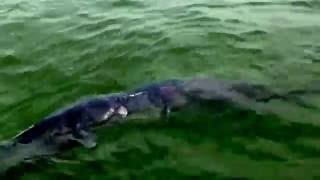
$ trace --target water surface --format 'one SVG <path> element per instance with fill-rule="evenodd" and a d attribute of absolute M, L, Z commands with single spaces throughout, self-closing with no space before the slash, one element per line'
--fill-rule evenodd
<path fill-rule="evenodd" d="M 286 90 L 303 88 L 307 83 L 320 78 L 320 3 L 316 0 L 267 0 L 263 1 L 243 0 L 178 0 L 170 1 L 148 0 L 91 0 L 37 0 L 33 1 L 21 0 L 1 0 L 0 8 L 0 140 L 7 139 L 51 112 L 86 95 L 115 92 L 132 88 L 140 84 L 172 78 L 184 78 L 198 76 L 215 76 L 226 79 L 242 79 Z M 84 179 L 118 178 L 125 179 L 180 179 L 199 177 L 206 179 L 309 179 L 320 177 L 320 113 L 315 110 L 302 107 L 286 102 L 276 101 L 271 103 L 272 107 L 276 107 L 278 116 L 258 115 L 252 112 L 245 112 L 226 107 L 222 108 L 215 104 L 174 114 L 171 122 L 133 123 L 111 129 L 99 131 L 99 147 L 94 150 L 76 149 L 59 157 L 56 163 L 41 162 L 31 165 L 22 165 L 10 171 L 5 178 L 22 179 L 55 179 L 59 178 Z M 305 100 L 320 108 L 320 96 L 305 96 Z"/>

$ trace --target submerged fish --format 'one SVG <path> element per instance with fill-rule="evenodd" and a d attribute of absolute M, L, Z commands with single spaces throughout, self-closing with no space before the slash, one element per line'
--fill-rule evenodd
<path fill-rule="evenodd" d="M 228 81 L 213 79 L 193 79 L 191 80 L 170 80 L 145 86 L 126 92 L 108 95 L 92 96 L 78 102 L 48 116 L 20 133 L 0 148 L 0 172 L 23 161 L 34 157 L 54 154 L 70 148 L 77 144 L 80 144 L 87 148 L 92 148 L 96 146 L 95 135 L 91 132 L 94 127 L 107 126 L 111 126 L 116 123 L 121 123 L 127 121 L 131 115 L 147 113 L 147 111 L 166 119 L 169 115 L 172 109 L 177 109 L 198 100 L 207 100 L 228 103 L 243 108 L 264 112 L 256 103 L 261 102 L 265 102 L 275 98 L 286 99 L 291 99 L 292 96 L 305 93 L 307 91 L 298 91 L 282 94 L 276 93 L 261 85 L 252 85 L 244 82 L 234 81 Z"/>

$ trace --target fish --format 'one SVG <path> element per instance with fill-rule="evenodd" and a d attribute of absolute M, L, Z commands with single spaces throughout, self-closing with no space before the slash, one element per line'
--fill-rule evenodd
<path fill-rule="evenodd" d="M 284 93 L 280 93 L 270 90 L 267 86 L 256 84 L 252 84 L 242 81 L 236 81 L 224 80 L 213 78 L 196 78 L 184 80 L 174 79 L 144 85 L 135 89 L 117 93 L 102 95 L 90 96 L 80 100 L 45 117 L 36 123 L 27 128 L 5 143 L 0 146 L 0 171 L 4 172 L 9 168 L 19 163 L 29 159 L 41 156 L 53 155 L 79 145 L 89 149 L 97 147 L 96 136 L 92 131 L 98 127 L 109 127 L 126 122 L 135 115 L 144 114 L 148 112 L 161 119 L 167 120 L 173 110 L 176 111 L 197 101 L 204 100 L 230 104 L 230 105 L 258 112 L 268 112 L 258 105 L 269 101 L 273 99 L 284 99 L 289 100 L 296 96 L 312 92 L 304 91 L 295 91 Z M 318 92 L 313 89 L 312 93 Z"/>

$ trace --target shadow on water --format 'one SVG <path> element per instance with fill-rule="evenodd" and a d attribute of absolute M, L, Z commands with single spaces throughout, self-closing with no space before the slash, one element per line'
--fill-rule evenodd
<path fill-rule="evenodd" d="M 26 163 L 10 169 L 4 176 L 5 178 L 18 179 L 22 176 L 35 173 L 40 174 L 53 174 L 53 178 L 74 178 L 77 172 L 85 170 L 84 178 L 92 177 L 93 179 L 101 177 L 128 179 L 139 179 L 143 178 L 150 179 L 190 179 L 198 177 L 205 179 L 207 178 L 226 179 L 247 179 L 247 177 L 228 175 L 221 173 L 218 169 L 208 170 L 205 168 L 197 167 L 189 172 L 178 165 L 173 165 L 169 163 L 173 153 L 181 145 L 186 144 L 191 147 L 196 147 L 205 144 L 214 144 L 216 148 L 215 151 L 221 153 L 231 153 L 236 156 L 242 157 L 246 157 L 253 161 L 260 162 L 271 162 L 281 164 L 288 162 L 294 156 L 302 158 L 320 158 L 320 149 L 316 147 L 302 145 L 296 142 L 304 138 L 311 139 L 319 139 L 320 135 L 319 127 L 308 124 L 292 123 L 287 122 L 272 115 L 257 115 L 255 112 L 236 109 L 225 105 L 209 103 L 205 103 L 192 106 L 177 112 L 173 112 L 168 122 L 159 121 L 147 122 L 143 122 L 137 120 L 107 130 L 103 129 L 99 129 L 97 133 L 100 142 L 98 147 L 93 150 L 88 150 L 81 148 L 76 148 L 59 156 L 58 158 L 67 159 L 71 159 L 77 163 L 58 163 L 42 159 L 39 160 L 34 163 Z M 272 150 L 279 145 L 287 149 L 287 153 L 278 153 Z M 160 136 L 164 136 L 175 143 L 169 143 L 164 140 L 157 140 Z M 195 157 L 202 154 L 192 153 Z M 207 166 L 204 162 L 203 166 Z"/>

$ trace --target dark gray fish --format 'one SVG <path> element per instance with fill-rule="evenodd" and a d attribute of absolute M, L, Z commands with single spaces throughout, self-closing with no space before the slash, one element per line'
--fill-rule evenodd
<path fill-rule="evenodd" d="M 231 105 L 246 109 L 253 110 L 260 113 L 269 112 L 260 105 L 273 99 L 279 99 L 290 100 L 297 96 L 307 93 L 319 93 L 319 89 L 313 88 L 311 92 L 306 90 L 298 91 L 294 91 L 280 94 L 272 91 L 266 87 L 261 85 L 256 85 L 238 81 L 229 81 L 214 79 L 198 78 L 200 79 L 182 80 L 170 80 L 158 83 L 151 84 L 126 92 L 114 94 L 89 97 L 50 115 L 20 133 L 3 146 L 0 146 L 0 171 L 4 171 L 10 167 L 15 165 L 24 160 L 39 156 L 48 155 L 52 155 L 71 148 L 78 144 L 82 145 L 87 148 L 92 148 L 96 146 L 95 136 L 92 132 L 92 128 L 104 126 L 112 126 L 115 124 L 124 122 L 134 115 L 147 113 L 155 115 L 166 120 L 173 109 L 178 109 L 197 101 L 206 100 L 227 103 Z"/>

